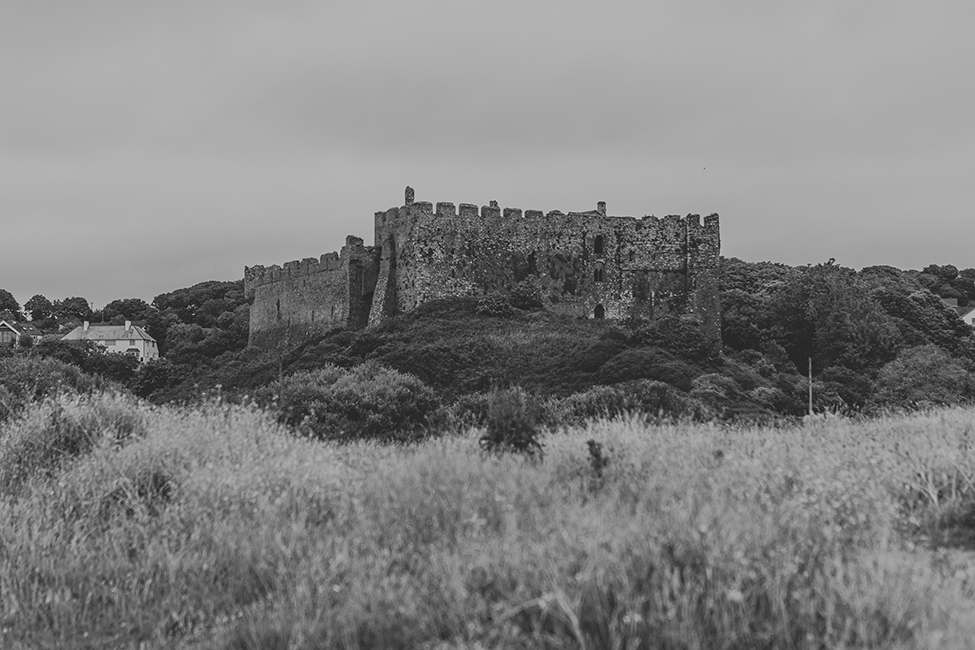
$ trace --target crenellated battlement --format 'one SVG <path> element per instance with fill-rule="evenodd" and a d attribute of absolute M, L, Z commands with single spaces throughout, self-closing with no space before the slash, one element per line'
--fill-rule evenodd
<path fill-rule="evenodd" d="M 287 262 L 282 265 L 272 265 L 268 267 L 257 265 L 244 268 L 245 291 L 248 295 L 252 295 L 254 289 L 259 286 L 305 276 L 309 276 L 324 272 L 338 270 L 341 266 L 341 259 L 338 252 L 322 254 L 319 258 L 307 258 Z"/>
<path fill-rule="evenodd" d="M 663 227 L 674 228 L 686 222 L 688 228 L 701 228 L 701 216 L 696 214 L 689 214 L 683 217 L 676 215 L 669 215 L 665 217 L 647 216 L 640 217 L 608 215 L 606 201 L 598 201 L 594 210 L 564 212 L 557 210 L 545 211 L 512 207 L 500 207 L 497 201 L 491 200 L 489 204 L 478 207 L 475 203 L 465 203 L 416 201 L 414 190 L 407 187 L 406 200 L 403 206 L 395 207 L 374 213 L 377 221 L 391 222 L 425 216 L 445 218 L 496 219 L 583 218 L 625 220 L 633 223 L 642 222 L 644 227 Z M 704 218 L 704 228 L 718 228 L 718 214 L 711 214 Z"/>

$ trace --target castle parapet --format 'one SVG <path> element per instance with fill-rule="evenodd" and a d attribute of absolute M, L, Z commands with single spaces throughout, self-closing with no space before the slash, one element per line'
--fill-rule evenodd
<path fill-rule="evenodd" d="M 287 262 L 283 266 L 273 265 L 266 267 L 259 265 L 244 268 L 245 294 L 246 298 L 252 298 L 257 287 L 299 277 L 309 276 L 326 271 L 331 271 L 340 268 L 341 262 L 339 254 L 334 252 L 324 254 L 319 258 L 307 258 Z M 358 240 L 360 246 L 363 240 L 357 238 L 352 238 Z"/>
<path fill-rule="evenodd" d="M 498 206 L 497 203 L 492 201 L 492 205 L 486 206 L 482 206 L 481 211 L 481 218 L 497 218 L 501 216 L 501 210 Z"/>
<path fill-rule="evenodd" d="M 478 217 L 478 209 L 476 205 L 472 204 L 464 203 L 459 204 L 459 213 L 461 217 Z"/>
<path fill-rule="evenodd" d="M 437 216 L 448 217 L 452 217 L 456 216 L 456 207 L 454 203 L 448 202 L 438 202 L 436 205 L 436 212 Z"/>

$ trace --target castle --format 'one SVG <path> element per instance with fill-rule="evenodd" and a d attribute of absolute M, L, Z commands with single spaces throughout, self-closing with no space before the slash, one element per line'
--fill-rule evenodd
<path fill-rule="evenodd" d="M 361 328 L 434 299 L 509 291 L 520 285 L 540 296 L 546 310 L 582 318 L 659 317 L 668 313 L 698 319 L 707 335 L 720 339 L 720 308 L 718 289 L 720 239 L 718 214 L 700 219 L 699 215 L 633 218 L 609 216 L 602 201 L 594 211 L 561 213 L 498 207 L 495 201 L 479 209 L 473 204 L 415 202 L 413 188 L 406 188 L 404 205 L 375 213 L 373 246 L 365 246 L 361 238 L 349 236 L 340 252 L 269 267 L 244 267 L 245 291 L 251 300 L 250 344 L 262 345 L 273 332 L 323 330 L 338 327 Z"/>

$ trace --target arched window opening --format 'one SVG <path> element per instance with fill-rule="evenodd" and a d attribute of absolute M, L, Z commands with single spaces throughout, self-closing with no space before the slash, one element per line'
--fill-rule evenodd
<path fill-rule="evenodd" d="M 594 270 L 594 282 L 603 282 L 604 278 L 604 267 L 602 263 L 597 263 Z"/>
<path fill-rule="evenodd" d="M 635 260 L 635 251 L 631 250 L 630 252 L 629 250 L 629 260 L 630 262 L 634 262 Z"/>
<path fill-rule="evenodd" d="M 602 235 L 596 235 L 594 242 L 594 254 L 597 256 L 602 256 L 604 253 L 604 239 Z"/>
<path fill-rule="evenodd" d="M 595 319 L 599 320 L 605 318 L 605 310 L 602 304 L 600 304 L 595 307 L 594 311 L 594 315 Z"/>

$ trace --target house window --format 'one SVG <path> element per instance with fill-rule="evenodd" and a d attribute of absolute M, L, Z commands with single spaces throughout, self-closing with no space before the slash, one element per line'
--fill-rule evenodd
<path fill-rule="evenodd" d="M 596 256 L 602 256 L 604 253 L 604 239 L 602 235 L 596 235 L 594 242 L 594 252 Z"/>
<path fill-rule="evenodd" d="M 134 340 L 130 340 L 129 343 L 130 346 L 136 346 L 136 341 Z"/>

